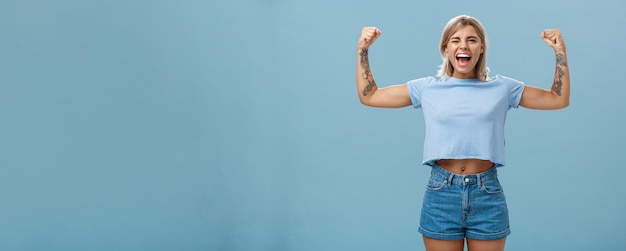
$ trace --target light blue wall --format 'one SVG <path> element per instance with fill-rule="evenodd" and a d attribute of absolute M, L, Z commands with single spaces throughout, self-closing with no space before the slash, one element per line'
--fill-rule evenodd
<path fill-rule="evenodd" d="M 384 86 L 434 74 L 440 61 L 437 46 L 442 28 L 449 18 L 463 13 L 478 17 L 487 28 L 489 42 L 488 61 L 493 74 L 505 75 L 548 89 L 554 72 L 554 52 L 538 37 L 544 28 L 560 27 L 567 44 L 573 89 L 570 108 L 558 111 L 511 110 L 507 122 L 507 166 L 499 170 L 510 207 L 512 231 L 506 250 L 624 250 L 626 246 L 626 194 L 624 190 L 626 143 L 624 101 L 626 86 L 623 78 L 626 43 L 624 1 L 430 1 L 342 1 L 320 0 L 152 1 L 4 0 L 0 7 L 0 250 L 408 250 L 424 250 L 417 229 L 422 195 L 429 171 L 420 165 L 424 126 L 420 109 L 372 109 L 359 104 L 354 83 L 356 41 L 363 25 L 376 25 L 384 34 L 370 50 L 370 61 L 379 85 Z"/>

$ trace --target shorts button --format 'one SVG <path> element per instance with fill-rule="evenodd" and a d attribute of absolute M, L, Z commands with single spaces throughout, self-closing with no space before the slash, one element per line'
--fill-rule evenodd
<path fill-rule="evenodd" d="M 469 182 L 470 180 L 470 178 L 466 177 L 465 180 L 465 182 Z"/>

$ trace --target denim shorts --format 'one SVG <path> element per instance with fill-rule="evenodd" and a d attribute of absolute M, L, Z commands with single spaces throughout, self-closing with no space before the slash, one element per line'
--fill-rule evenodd
<path fill-rule="evenodd" d="M 497 177 L 497 168 L 493 167 L 483 173 L 464 175 L 454 174 L 434 164 L 432 168 L 431 175 L 427 185 L 422 207 L 419 231 L 422 235 L 430 238 L 444 240 L 457 240 L 467 238 L 482 240 L 495 240 L 503 238 L 510 234 L 508 211 L 502 188 Z"/>

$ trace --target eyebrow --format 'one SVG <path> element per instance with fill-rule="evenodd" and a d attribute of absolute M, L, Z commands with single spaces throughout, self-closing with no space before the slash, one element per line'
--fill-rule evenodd
<path fill-rule="evenodd" d="M 473 38 L 477 39 L 480 37 L 476 36 L 469 36 L 467 37 L 468 39 Z M 460 39 L 460 37 L 456 36 L 455 37 L 451 37 L 450 40 L 455 39 Z"/>

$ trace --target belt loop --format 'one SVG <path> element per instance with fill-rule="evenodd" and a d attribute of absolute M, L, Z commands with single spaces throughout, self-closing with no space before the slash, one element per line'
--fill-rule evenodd
<path fill-rule="evenodd" d="M 477 174 L 476 176 L 477 182 L 478 187 L 482 187 L 481 174 Z"/>
<path fill-rule="evenodd" d="M 453 178 L 455 175 L 454 173 L 450 173 L 449 177 L 448 178 L 448 185 L 452 185 Z"/>

